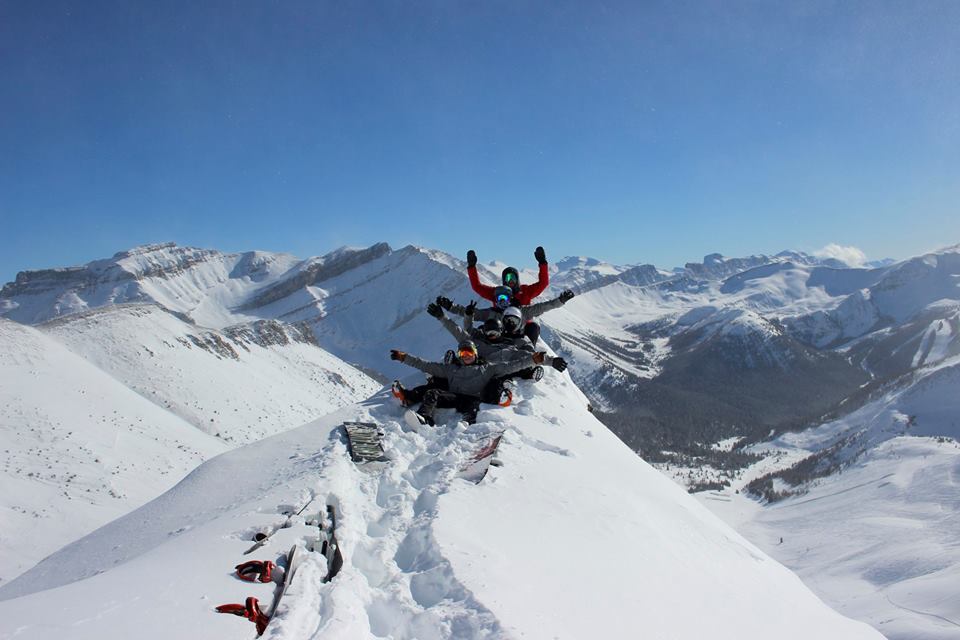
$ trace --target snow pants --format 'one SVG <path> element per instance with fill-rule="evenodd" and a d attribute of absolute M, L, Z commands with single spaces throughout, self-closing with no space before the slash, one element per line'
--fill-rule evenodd
<path fill-rule="evenodd" d="M 437 408 L 453 408 L 462 414 L 468 424 L 473 424 L 476 420 L 477 414 L 479 410 L 480 398 L 452 392 L 435 388 L 431 388 L 424 393 L 421 405 L 417 412 L 431 423 L 434 417 L 434 413 Z"/>

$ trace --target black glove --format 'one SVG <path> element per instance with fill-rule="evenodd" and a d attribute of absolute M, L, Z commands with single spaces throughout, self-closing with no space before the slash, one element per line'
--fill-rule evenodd
<path fill-rule="evenodd" d="M 444 314 L 442 308 L 438 304 L 434 303 L 429 303 L 426 309 L 428 314 L 436 318 L 442 318 Z"/>
<path fill-rule="evenodd" d="M 468 267 L 475 267 L 477 263 L 477 256 L 474 250 L 470 249 L 467 253 L 467 263 Z"/>
<path fill-rule="evenodd" d="M 560 302 L 564 304 L 576 296 L 572 290 L 564 290 L 559 296 Z"/>
<path fill-rule="evenodd" d="M 474 314 L 477 306 L 477 302 L 472 300 L 464 309 L 464 315 L 472 317 Z"/>
<path fill-rule="evenodd" d="M 390 355 L 391 359 L 402 362 L 404 361 L 407 354 L 404 352 L 397 350 L 391 350 Z"/>
<path fill-rule="evenodd" d="M 553 359 L 551 364 L 553 368 L 560 372 L 562 372 L 566 370 L 568 366 L 566 361 L 563 358 L 557 357 Z"/>
<path fill-rule="evenodd" d="M 448 298 L 442 296 L 438 296 L 435 301 L 435 304 L 445 310 L 449 311 L 454 303 Z"/>
<path fill-rule="evenodd" d="M 535 249 L 534 254 L 535 258 L 539 264 L 547 264 L 547 260 L 545 254 L 545 252 L 542 246 L 539 246 Z"/>

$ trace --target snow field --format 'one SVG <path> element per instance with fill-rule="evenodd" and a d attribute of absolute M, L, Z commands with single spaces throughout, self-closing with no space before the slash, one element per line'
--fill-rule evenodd
<path fill-rule="evenodd" d="M 0 476 L 4 490 L 0 495 L 0 587 L 63 545 L 130 511 L 172 486 L 199 463 L 226 450 L 227 446 L 151 403 L 38 330 L 0 319 Z"/>
<path fill-rule="evenodd" d="M 274 640 L 373 638 L 540 638 L 631 637 L 641 629 L 648 638 L 840 637 L 878 638 L 867 626 L 842 618 L 820 602 L 790 573 L 737 535 L 667 479 L 641 461 L 588 413 L 584 396 L 563 376 L 549 370 L 541 383 L 520 382 L 514 407 L 482 410 L 477 425 L 466 427 L 449 411 L 440 413 L 441 426 L 415 433 L 402 429 L 402 410 L 387 392 L 304 426 L 209 460 L 165 496 L 67 547 L 1 591 L 0 612 L 0 637 L 103 639 L 111 637 L 166 638 L 178 632 L 214 640 L 254 633 L 251 622 L 212 611 L 214 606 L 254 595 L 268 602 L 271 586 L 243 583 L 230 574 L 234 565 L 245 559 L 279 559 L 294 542 L 308 544 L 316 531 L 300 522 L 279 531 L 262 551 L 243 557 L 255 530 L 284 523 L 288 509 L 316 497 L 304 515 L 320 510 L 327 501 L 338 507 L 343 569 L 331 583 L 321 584 L 326 564 L 316 553 L 307 555 L 265 636 Z M 394 460 L 359 468 L 350 461 L 339 425 L 348 420 L 377 422 L 383 427 L 385 448 Z M 501 467 L 494 467 L 480 486 L 455 477 L 473 451 L 502 429 Z M 178 612 L 169 624 L 144 624 L 144 620 L 170 620 L 169 611 Z M 69 603 L 55 619 L 44 612 Z"/>

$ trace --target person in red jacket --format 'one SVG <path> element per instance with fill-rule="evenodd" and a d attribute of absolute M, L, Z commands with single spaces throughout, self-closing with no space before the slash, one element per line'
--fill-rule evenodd
<path fill-rule="evenodd" d="M 513 267 L 508 267 L 502 271 L 502 283 L 513 291 L 514 303 L 520 306 L 528 305 L 547 288 L 549 281 L 548 265 L 543 247 L 539 246 L 535 249 L 534 255 L 539 265 L 538 281 L 533 284 L 521 285 L 519 281 L 519 272 Z M 485 299 L 495 303 L 495 287 L 480 282 L 476 265 L 477 257 L 474 250 L 469 250 L 467 256 L 467 271 L 473 291 Z"/>

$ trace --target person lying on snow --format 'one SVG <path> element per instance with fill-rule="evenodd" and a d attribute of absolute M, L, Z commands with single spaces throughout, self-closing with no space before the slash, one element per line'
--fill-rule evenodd
<path fill-rule="evenodd" d="M 522 316 L 522 334 L 526 336 L 534 346 L 540 337 L 540 325 L 532 320 L 547 312 L 559 308 L 575 296 L 572 290 L 564 290 L 557 298 L 543 302 L 522 306 L 506 287 L 496 287 L 494 303 L 492 307 L 476 310 L 474 304 L 465 306 L 454 303 L 448 298 L 441 296 L 436 299 L 435 304 L 454 314 L 464 316 L 464 327 L 467 331 L 471 331 L 473 322 L 484 322 L 491 317 L 502 317 L 505 323 L 505 327 L 511 336 L 518 334 L 520 330 L 507 325 L 505 311 L 510 308 L 520 309 Z"/>
<path fill-rule="evenodd" d="M 531 304 L 532 300 L 541 294 L 549 284 L 549 274 L 548 265 L 543 247 L 538 245 L 534 254 L 539 266 L 538 281 L 533 284 L 521 285 L 519 281 L 519 271 L 513 267 L 508 267 L 502 271 L 502 284 L 510 289 L 513 297 L 519 305 L 523 306 Z M 484 284 L 480 282 L 477 267 L 477 257 L 475 251 L 471 249 L 467 255 L 467 271 L 472 289 L 480 296 L 492 302 L 496 302 L 494 286 Z"/>
<path fill-rule="evenodd" d="M 505 362 L 490 363 L 480 359 L 476 344 L 471 340 L 459 343 L 455 361 L 449 364 L 426 361 L 398 350 L 391 350 L 390 358 L 447 381 L 447 390 L 432 388 L 423 391 L 422 398 L 411 397 L 411 393 L 396 382 L 394 388 L 405 405 L 410 405 L 420 400 L 421 406 L 416 412 L 408 411 L 406 420 L 423 424 L 434 425 L 434 413 L 437 408 L 454 408 L 461 413 L 468 424 L 473 424 L 476 420 L 480 403 L 488 396 L 491 383 L 497 378 L 519 371 L 532 365 L 548 364 L 561 371 L 566 369 L 566 362 L 561 358 L 551 358 L 544 352 L 523 352 L 515 359 Z"/>

